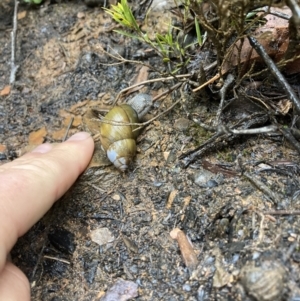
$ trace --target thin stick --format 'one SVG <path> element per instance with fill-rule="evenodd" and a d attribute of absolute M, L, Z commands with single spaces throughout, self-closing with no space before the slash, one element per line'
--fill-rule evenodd
<path fill-rule="evenodd" d="M 121 95 L 125 92 L 136 87 L 146 84 L 160 81 L 164 81 L 173 80 L 174 78 L 173 76 L 169 76 L 171 77 L 159 78 L 153 79 L 140 82 L 140 83 L 135 84 L 120 91 L 116 97 L 114 103 L 115 105 L 118 101 Z M 176 75 L 176 78 L 182 78 L 191 77 L 191 74 L 185 74 L 181 75 Z M 157 97 L 152 101 L 154 101 L 158 99 Z"/>
<path fill-rule="evenodd" d="M 149 124 L 153 121 L 155 120 L 169 111 L 181 101 L 181 99 L 177 100 L 177 101 L 164 111 L 146 122 L 142 123 L 132 123 L 115 121 L 111 120 L 106 120 L 105 118 L 98 120 L 100 119 L 92 119 L 100 122 L 110 124 L 116 126 L 123 126 L 125 125 L 130 126 L 128 125 L 140 126 L 137 128 L 133 130 L 136 131 L 140 129 L 142 127 Z M 171 93 L 174 90 L 178 88 L 182 85 L 182 82 L 179 82 L 173 86 L 168 90 L 160 94 L 153 99 L 153 102 L 167 94 Z M 98 135 L 97 135 L 93 137 L 95 138 L 93 139 L 98 138 Z"/>
<path fill-rule="evenodd" d="M 293 20 L 295 24 L 295 25 L 299 26 L 300 24 L 300 9 L 299 5 L 296 0 L 287 0 L 286 3 L 292 11 L 293 14 L 292 15 Z"/>
<path fill-rule="evenodd" d="M 55 260 L 61 262 L 65 263 L 66 264 L 70 265 L 70 261 L 67 261 L 67 260 L 56 257 L 46 255 L 42 256 L 47 259 Z"/>
<path fill-rule="evenodd" d="M 114 105 L 117 103 L 121 95 L 125 92 L 139 86 L 150 83 L 161 81 L 165 81 L 174 79 L 177 80 L 180 78 L 188 78 L 192 76 L 192 74 L 183 74 L 181 75 L 172 75 L 168 77 L 165 77 L 148 80 L 135 84 L 120 91 L 116 97 L 113 104 Z M 128 60 L 124 58 L 118 54 L 114 55 L 106 51 L 100 45 L 100 50 L 112 58 L 119 60 L 123 63 L 128 63 L 139 64 L 147 67 L 158 72 L 158 71 L 153 68 L 153 66 L 148 65 L 141 62 L 140 61 Z M 212 67 L 216 65 L 214 63 L 203 69 L 208 70 Z M 161 96 L 153 98 L 153 102 L 154 102 L 161 97 Z M 169 92 L 165 92 L 165 94 L 167 93 Z M 173 88 L 174 87 L 170 88 L 173 89 Z"/>
<path fill-rule="evenodd" d="M 153 98 L 152 102 L 154 102 L 166 95 L 171 93 L 174 90 L 178 88 L 182 85 L 182 82 L 180 82 L 176 84 L 164 92 L 163 92 L 155 97 Z"/>
<path fill-rule="evenodd" d="M 264 236 L 264 222 L 265 218 L 264 214 L 260 213 L 257 212 L 257 213 L 260 217 L 261 219 L 259 229 L 259 233 L 258 238 L 256 244 L 257 245 L 261 244 L 263 240 Z"/>
<path fill-rule="evenodd" d="M 138 128 L 134 130 L 136 130 L 140 129 L 142 127 L 151 123 L 155 120 L 159 118 L 161 116 L 165 114 L 175 107 L 179 102 L 180 104 L 181 99 L 178 100 L 168 108 L 164 111 L 151 119 L 146 122 L 139 124 L 141 126 Z"/>
<path fill-rule="evenodd" d="M 268 126 L 261 127 L 259 128 L 245 129 L 237 130 L 233 129 L 229 129 L 229 133 L 232 133 L 236 135 L 249 134 L 258 134 L 274 132 L 279 129 L 278 128 L 276 125 L 270 125 Z M 225 134 L 225 131 L 224 132 Z"/>
<path fill-rule="evenodd" d="M 196 92 L 200 90 L 206 86 L 212 83 L 218 79 L 220 78 L 220 74 L 218 72 L 218 74 L 214 76 L 214 77 L 210 79 L 205 83 L 198 87 L 192 90 L 194 92 Z"/>
<path fill-rule="evenodd" d="M 291 144 L 298 152 L 300 155 L 300 144 L 295 138 L 291 132 L 291 130 L 289 129 L 285 129 L 285 128 L 281 126 L 282 127 L 279 127 L 280 132 L 283 134 L 283 135 Z"/>
<path fill-rule="evenodd" d="M 110 124 L 116 126 L 130 126 L 130 125 L 143 127 L 144 126 L 149 124 L 161 116 L 165 114 L 169 111 L 181 101 L 181 99 L 178 100 L 168 108 L 164 111 L 146 122 L 142 123 L 138 123 L 120 122 L 111 120 L 101 119 L 100 120 L 95 118 L 92 120 L 95 120 L 102 123 Z M 138 130 L 140 128 L 138 128 L 134 130 Z M 97 135 L 93 136 L 95 137 L 99 136 Z"/>
<path fill-rule="evenodd" d="M 149 68 L 150 69 L 154 69 L 153 66 L 151 66 L 147 64 L 140 61 L 130 60 L 123 58 L 122 56 L 117 53 L 114 55 L 111 53 L 107 51 L 105 51 L 103 47 L 99 45 L 98 44 L 98 48 L 100 48 L 100 52 L 101 51 L 105 54 L 114 59 L 118 60 L 122 63 L 130 63 L 145 66 Z M 102 65 L 106 65 L 107 66 L 112 65 L 112 66 L 116 64 L 106 64 L 102 63 Z"/>
<path fill-rule="evenodd" d="M 30 282 L 32 282 L 34 278 L 38 267 L 41 263 L 42 257 L 42 255 L 46 246 L 46 238 L 43 243 L 43 245 L 40 252 L 39 252 L 36 263 L 33 270 L 31 275 L 30 278 Z M 48 228 L 47 227 L 46 232 L 48 232 Z"/>
<path fill-rule="evenodd" d="M 104 189 L 102 189 L 99 187 L 95 185 L 88 182 L 86 184 L 99 191 L 103 193 L 106 192 Z"/>
<path fill-rule="evenodd" d="M 244 172 L 243 175 L 246 178 L 257 188 L 262 192 L 270 199 L 272 200 L 274 204 L 278 204 L 279 203 L 279 199 L 275 193 L 267 186 L 262 182 L 256 178 L 251 174 L 247 172 Z"/>
<path fill-rule="evenodd" d="M 198 263 L 197 255 L 196 254 L 194 250 L 192 245 L 183 231 L 178 228 L 174 228 L 170 233 L 171 238 L 175 240 L 177 240 L 180 250 L 183 259 L 186 266 L 190 271 L 191 272 L 197 267 Z"/>
<path fill-rule="evenodd" d="M 228 74 L 228 75 L 224 83 L 222 88 L 220 89 L 219 93 L 221 97 L 221 98 L 220 102 L 219 107 L 216 114 L 216 118 L 214 122 L 215 127 L 216 126 L 220 123 L 220 119 L 224 104 L 227 90 L 228 90 L 228 88 L 232 83 L 234 81 L 234 77 L 232 74 Z"/>
<path fill-rule="evenodd" d="M 267 215 L 279 215 L 283 216 L 292 215 L 300 215 L 300 210 L 277 210 L 275 211 L 264 211 L 263 213 Z"/>
<path fill-rule="evenodd" d="M 269 56 L 262 45 L 253 37 L 248 37 L 248 39 L 251 45 L 261 57 L 265 63 L 269 68 L 274 77 L 277 79 L 278 83 L 282 88 L 284 90 L 288 97 L 292 102 L 296 110 L 297 114 L 300 114 L 300 102 L 297 96 L 278 68 L 271 58 Z"/>
<path fill-rule="evenodd" d="M 74 117 L 72 117 L 69 123 L 65 133 L 64 137 L 62 141 L 63 142 L 66 140 L 70 129 L 73 123 L 74 119 Z"/>
<path fill-rule="evenodd" d="M 11 65 L 10 84 L 12 85 L 14 84 L 16 76 L 16 73 L 19 67 L 18 65 L 15 65 L 16 48 L 17 30 L 17 13 L 19 1 L 15 0 L 14 14 L 13 19 L 13 30 L 11 33 Z"/>

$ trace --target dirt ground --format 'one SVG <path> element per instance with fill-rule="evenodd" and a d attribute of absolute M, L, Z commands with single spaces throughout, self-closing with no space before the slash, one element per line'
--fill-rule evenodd
<path fill-rule="evenodd" d="M 120 172 L 97 157 L 100 148 L 98 143 L 93 162 L 72 188 L 17 244 L 12 253 L 13 261 L 28 275 L 32 288 L 32 300 L 49 301 L 127 300 L 127 297 L 101 297 L 120 279 L 127 280 L 131 286 L 137 285 L 138 296 L 132 296 L 132 300 L 198 300 L 300 300 L 300 294 L 300 218 L 299 155 L 280 134 L 241 136 L 211 149 L 185 168 L 179 158 L 181 154 L 200 145 L 212 135 L 190 121 L 188 114 L 194 112 L 208 123 L 214 118 L 218 105 L 218 101 L 203 101 L 198 99 L 179 104 L 146 127 L 138 138 L 138 154 L 126 174 Z M 124 38 L 112 31 L 115 25 L 100 7 L 90 8 L 81 1 L 59 2 L 39 7 L 20 6 L 16 57 L 19 68 L 16 82 L 9 95 L 0 95 L 0 160 L 4 163 L 14 159 L 37 144 L 62 141 L 72 117 L 74 118 L 69 135 L 82 130 L 94 131 L 86 125 L 84 114 L 91 108 L 110 105 L 121 90 L 141 80 L 146 73 L 148 79 L 161 77 L 158 73 L 132 63 L 119 63 L 100 50 L 104 49 L 114 55 L 119 54 L 128 59 L 138 59 L 137 54 L 147 51 L 148 47 L 139 42 Z M 11 50 L 10 35 L 12 28 L 13 2 L 7 0 L 0 3 L 0 92 L 9 84 Z M 177 241 L 169 237 L 173 228 L 180 228 L 191 241 L 197 261 L 191 267 L 183 258 Z M 158 103 L 146 117 L 150 119 L 165 110 L 181 96 L 178 92 Z M 155 96 L 169 88 L 172 83 L 162 81 L 141 87 L 138 91 Z M 249 109 L 240 99 L 240 107 L 223 118 L 227 123 Z M 162 61 L 156 56 L 140 59 L 152 66 L 160 66 Z M 238 162 L 240 157 L 247 172 L 242 175 Z M 95 230 L 100 231 L 101 245 L 95 242 Z"/>

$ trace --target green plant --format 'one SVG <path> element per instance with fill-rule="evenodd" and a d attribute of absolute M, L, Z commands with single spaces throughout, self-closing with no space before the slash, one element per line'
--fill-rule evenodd
<path fill-rule="evenodd" d="M 22 0 L 26 3 L 35 4 L 41 4 L 43 0 Z"/>
<path fill-rule="evenodd" d="M 173 30 L 181 31 L 177 28 L 176 28 L 170 24 L 168 32 L 164 34 L 157 33 L 152 41 L 147 33 L 142 31 L 133 14 L 126 0 L 122 0 L 116 5 L 112 5 L 110 9 L 105 9 L 108 14 L 118 23 L 122 25 L 127 30 L 114 30 L 118 33 L 128 37 L 137 39 L 148 44 L 150 46 L 160 55 L 164 63 L 170 62 L 171 58 L 176 58 L 176 65 L 172 73 L 176 73 L 183 66 L 188 64 L 189 60 L 186 56 L 186 51 L 190 45 L 185 45 L 184 42 L 186 36 L 183 32 L 184 39 L 174 38 Z M 202 45 L 202 38 L 199 23 L 195 18 L 195 24 L 198 44 Z M 184 6 L 183 21 L 186 22 L 189 8 L 189 0 L 184 0 Z"/>

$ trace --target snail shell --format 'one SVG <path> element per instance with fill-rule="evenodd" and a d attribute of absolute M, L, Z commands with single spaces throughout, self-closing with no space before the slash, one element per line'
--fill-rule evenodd
<path fill-rule="evenodd" d="M 103 148 L 106 152 L 108 158 L 116 167 L 122 171 L 126 170 L 134 157 L 136 153 L 136 139 L 138 135 L 138 131 L 133 131 L 139 126 L 129 125 L 115 125 L 107 123 L 102 122 L 100 128 L 100 138 Z M 104 120 L 117 122 L 128 123 L 138 123 L 139 121 L 138 116 L 136 112 L 131 106 L 127 104 L 122 104 L 124 105 L 117 106 L 110 110 L 105 117 Z"/>

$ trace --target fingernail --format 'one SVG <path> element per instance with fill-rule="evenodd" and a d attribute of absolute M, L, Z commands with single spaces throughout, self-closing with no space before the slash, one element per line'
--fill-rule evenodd
<path fill-rule="evenodd" d="M 35 153 L 46 153 L 50 151 L 52 148 L 54 146 L 48 143 L 44 143 L 46 144 L 42 144 L 37 147 L 33 150 L 30 152 Z"/>
<path fill-rule="evenodd" d="M 90 138 L 90 134 L 86 132 L 81 132 L 77 133 L 70 137 L 67 141 L 79 141 L 87 139 L 89 136 Z"/>

